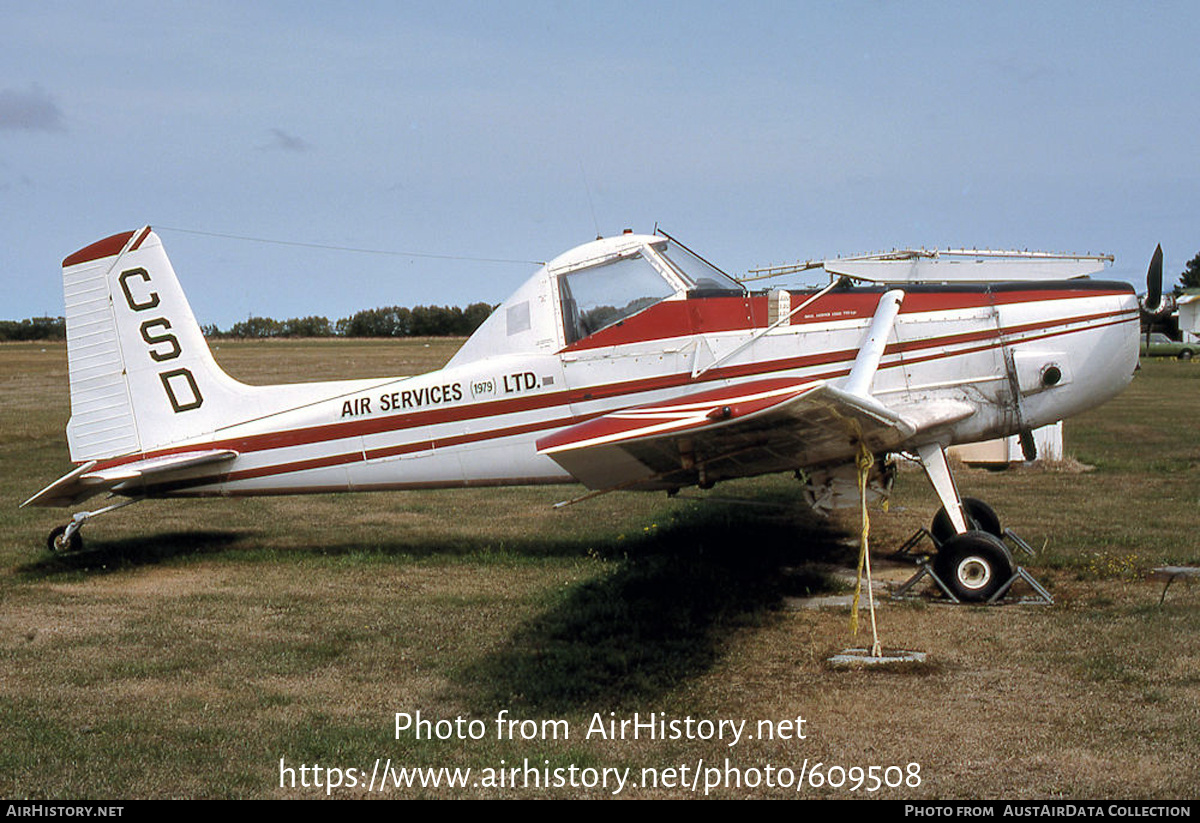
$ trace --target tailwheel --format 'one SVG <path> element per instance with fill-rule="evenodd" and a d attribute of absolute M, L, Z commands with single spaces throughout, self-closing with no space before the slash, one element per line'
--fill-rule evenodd
<path fill-rule="evenodd" d="M 51 531 L 47 539 L 46 545 L 49 551 L 53 552 L 66 551 L 78 551 L 82 549 L 83 541 L 80 532 L 84 524 L 92 518 L 115 510 L 139 501 L 144 498 L 137 497 L 123 498 L 117 502 L 94 511 L 79 512 L 73 515 L 72 521 Z"/>
<path fill-rule="evenodd" d="M 956 598 L 964 602 L 983 602 L 988 600 L 1010 581 L 1014 573 L 1014 562 L 1008 549 L 997 536 L 983 531 L 974 530 L 949 537 L 940 547 L 933 561 L 934 572 Z"/>
<path fill-rule="evenodd" d="M 1002 538 L 1003 534 L 998 516 L 988 504 L 975 498 L 962 497 L 961 501 L 967 521 L 967 530 L 983 532 Z M 939 546 L 943 545 L 957 533 L 944 506 L 936 514 L 931 524 L 930 532 Z"/>
<path fill-rule="evenodd" d="M 52 530 L 49 534 L 47 540 L 47 547 L 49 551 L 54 552 L 78 551 L 82 549 L 83 542 L 82 537 L 78 528 L 72 529 L 68 535 L 69 525 L 62 525 Z"/>

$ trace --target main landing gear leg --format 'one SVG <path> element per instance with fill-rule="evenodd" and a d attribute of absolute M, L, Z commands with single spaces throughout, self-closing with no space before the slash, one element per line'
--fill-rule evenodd
<path fill-rule="evenodd" d="M 929 480 L 942 503 L 943 509 L 946 513 L 952 525 L 954 533 L 962 533 L 968 530 L 961 500 L 948 465 L 945 452 L 940 444 L 934 443 L 918 448 L 918 455 Z"/>
<path fill-rule="evenodd" d="M 143 498 L 125 498 L 116 503 L 97 510 L 75 513 L 69 523 L 57 527 L 50 532 L 47 539 L 47 547 L 50 552 L 63 551 L 78 551 L 82 549 L 83 542 L 80 530 L 85 523 L 92 518 L 137 502 Z"/>
<path fill-rule="evenodd" d="M 1011 581 L 1015 566 L 1011 554 L 1003 541 L 998 517 L 987 504 L 975 499 L 960 497 L 948 466 L 944 449 L 937 443 L 918 448 L 918 454 L 928 477 L 943 505 L 934 520 L 930 531 L 939 547 L 933 565 L 935 574 L 961 602 L 985 602 Z"/>

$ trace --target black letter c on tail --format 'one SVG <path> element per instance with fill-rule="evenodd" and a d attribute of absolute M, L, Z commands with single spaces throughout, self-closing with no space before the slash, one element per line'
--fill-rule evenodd
<path fill-rule="evenodd" d="M 159 305 L 160 300 L 157 292 L 150 292 L 146 300 L 139 303 L 134 297 L 127 282 L 129 278 L 137 276 L 148 283 L 151 279 L 149 273 L 141 267 L 123 271 L 119 276 L 119 283 L 126 299 L 128 306 L 135 311 L 140 311 L 150 309 Z"/>

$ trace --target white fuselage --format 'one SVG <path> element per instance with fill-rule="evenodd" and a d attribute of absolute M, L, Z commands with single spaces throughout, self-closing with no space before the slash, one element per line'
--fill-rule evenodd
<path fill-rule="evenodd" d="M 848 376 L 880 296 L 880 289 L 854 289 L 827 294 L 788 322 L 768 331 L 766 295 L 698 297 L 667 301 L 557 350 L 497 354 L 410 378 L 289 386 L 292 408 L 221 427 L 153 452 L 166 454 L 204 447 L 234 450 L 239 456 L 219 469 L 204 466 L 130 492 L 151 495 L 236 495 L 571 482 L 572 477 L 536 448 L 539 438 L 614 410 L 766 378 L 783 377 L 837 383 Z M 984 287 L 909 287 L 870 390 L 876 401 L 920 422 L 923 410 L 947 403 L 968 404 L 974 411 L 961 420 L 920 430 L 908 447 L 931 441 L 946 445 L 1009 435 L 1057 421 L 1108 400 L 1129 383 L 1137 361 L 1138 312 L 1133 290 L 1121 284 L 1068 281 L 1050 284 L 1009 284 Z"/>

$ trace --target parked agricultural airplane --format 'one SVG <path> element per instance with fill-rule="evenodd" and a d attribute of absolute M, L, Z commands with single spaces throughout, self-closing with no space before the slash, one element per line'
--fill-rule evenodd
<path fill-rule="evenodd" d="M 753 294 L 667 235 L 625 234 L 584 244 L 542 267 L 491 315 L 442 370 L 413 377 L 254 387 L 230 379 L 214 361 L 157 235 L 148 227 L 102 239 L 63 260 L 72 416 L 66 429 L 74 469 L 24 504 L 71 507 L 104 491 L 123 500 L 93 512 L 82 512 L 49 535 L 50 549 L 79 548 L 79 529 L 89 517 L 144 498 L 247 495 L 578 482 L 594 490 L 673 490 L 770 472 L 795 471 L 818 508 L 858 502 L 855 460 L 862 446 L 874 455 L 905 451 L 918 456 L 941 501 L 938 573 L 962 599 L 985 600 L 1012 576 L 1012 561 L 990 509 L 957 493 L 944 453 L 949 445 L 1023 433 L 1105 402 L 1129 383 L 1137 362 L 1138 303 L 1128 283 L 1081 280 L 856 287 L 841 279 L 815 292 Z M 877 459 L 870 481 L 875 494 L 889 491 L 892 465 Z"/>

